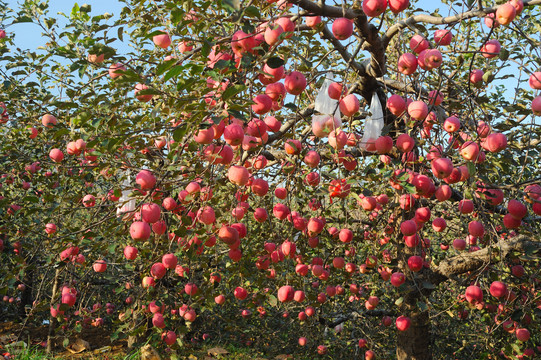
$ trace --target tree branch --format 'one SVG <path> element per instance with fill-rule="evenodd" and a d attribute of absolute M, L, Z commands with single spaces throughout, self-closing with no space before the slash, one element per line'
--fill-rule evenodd
<path fill-rule="evenodd" d="M 438 17 L 424 14 L 412 16 L 406 19 L 401 21 L 390 27 L 382 38 L 383 40 L 384 48 L 386 49 L 392 38 L 404 28 L 413 26 L 418 23 L 425 23 L 437 25 L 441 25 L 450 24 L 477 17 L 481 17 L 494 12 L 500 7 L 498 5 L 480 10 L 474 10 L 447 17 Z M 532 0 L 528 1 L 524 1 L 524 6 L 532 6 L 541 4 L 541 0 Z"/>
<path fill-rule="evenodd" d="M 500 258 L 504 258 L 511 253 L 517 251 L 522 252 L 536 250 L 541 250 L 541 243 L 537 240 L 524 235 L 520 235 L 515 237 L 501 240 L 495 244 L 483 249 L 474 252 L 462 254 L 441 261 L 439 265 L 432 270 L 431 283 L 438 284 L 456 275 L 458 275 L 481 268 L 485 264 L 490 263 L 494 263 L 498 254 Z"/>

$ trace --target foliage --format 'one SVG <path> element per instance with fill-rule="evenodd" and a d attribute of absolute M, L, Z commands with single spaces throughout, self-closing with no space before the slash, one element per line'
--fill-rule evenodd
<path fill-rule="evenodd" d="M 1 100 L 5 103 L 0 146 L 0 213 L 3 313 L 39 321 L 50 316 L 56 332 L 65 336 L 90 326 L 111 328 L 112 337 L 149 341 L 170 356 L 208 338 L 254 346 L 268 354 L 290 353 L 311 358 L 317 353 L 332 358 L 352 358 L 370 349 L 381 358 L 419 359 L 456 357 L 485 359 L 526 354 L 539 344 L 539 237 L 540 125 L 534 113 L 541 113 L 541 99 L 528 81 L 539 68 L 539 0 L 530 1 L 510 24 L 488 29 L 482 19 L 503 6 L 449 1 L 431 15 L 414 2 L 404 10 L 370 17 L 360 2 L 326 5 L 304 0 L 277 3 L 273 1 L 128 1 L 118 14 L 91 15 L 91 5 L 76 6 L 61 15 L 49 14 L 47 2 L 27 1 L 17 9 L 1 6 L 0 15 L 7 34 L 0 45 Z M 341 113 L 353 112 L 339 121 L 314 111 L 315 98 L 329 72 L 350 89 L 339 92 Z M 394 146 L 387 152 L 377 143 L 360 141 L 371 113 L 370 103 L 375 93 L 385 111 L 381 136 L 389 136 Z M 8 24 L 34 22 L 48 39 L 44 49 L 16 49 Z M 408 75 L 402 65 L 403 53 L 414 53 L 411 37 L 424 35 L 434 50 L 413 56 L 423 67 Z M 332 25 L 343 17 L 353 20 L 354 35 L 338 41 L 340 29 Z M 304 302 L 281 297 L 284 285 L 305 293 Z M 509 291 L 497 299 L 489 290 L 494 280 L 505 283 Z M 448 30 L 454 35 L 449 45 L 434 38 L 435 30 Z M 397 94 L 409 107 L 398 111 L 386 101 Z M 396 330 L 395 319 L 402 315 L 412 320 L 406 331 Z M 328 131 L 317 136 L 317 115 L 326 116 Z M 271 84 L 283 79 L 288 92 L 276 97 Z M 404 273 L 406 282 L 397 287 L 388 280 L 391 274 Z M 530 340 L 518 341 L 513 328 L 529 329 Z M 479 285 L 484 299 L 472 298 L 465 289 Z M 162 274 L 165 254 L 174 254 L 174 263 Z M 417 272 L 407 263 L 418 255 L 423 269 Z M 294 29 L 273 37 L 271 32 L 284 30 L 290 15 Z M 526 208 L 527 214 L 515 215 L 513 199 Z M 502 50 L 484 48 L 487 41 L 498 39 Z M 173 331 L 177 339 L 167 347 L 163 335 Z M 442 217 L 448 226 L 441 232 L 432 220 Z M 449 128 L 452 115 L 459 119 L 460 131 Z M 136 259 L 128 260 L 128 245 L 138 249 Z M 306 78 L 306 85 L 295 83 L 294 70 Z M 245 300 L 234 296 L 239 287 L 248 290 Z M 484 70 L 479 81 L 470 80 L 473 70 Z M 307 24 L 316 15 L 322 15 L 322 24 Z M 435 91 L 441 92 L 442 104 L 431 99 Z M 416 358 L 407 344 L 423 349 Z M 413 238 L 402 227 L 414 223 Z M 254 218 L 264 210 L 269 214 L 265 221 Z M 309 307 L 315 308 L 314 315 L 301 319 Z M 322 161 L 310 166 L 315 151 Z M 298 337 L 307 337 L 307 346 L 299 346 Z M 461 211 L 468 199 L 473 211 Z M 359 339 L 367 339 L 367 348 L 359 347 Z M 242 136 L 233 136 L 236 125 Z"/>

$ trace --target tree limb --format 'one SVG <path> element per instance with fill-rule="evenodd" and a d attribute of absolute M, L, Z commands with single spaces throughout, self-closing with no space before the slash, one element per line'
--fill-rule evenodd
<path fill-rule="evenodd" d="M 412 16 L 395 24 L 389 28 L 382 38 L 383 40 L 385 50 L 393 37 L 402 29 L 413 26 L 418 23 L 425 23 L 437 25 L 442 25 L 456 23 L 468 19 L 484 16 L 488 14 L 493 13 L 500 7 L 498 5 L 493 7 L 485 8 L 481 10 L 474 10 L 447 17 L 438 17 L 424 14 Z M 524 6 L 531 6 L 541 4 L 541 0 L 532 0 L 528 1 L 524 1 Z"/>
<path fill-rule="evenodd" d="M 517 251 L 521 252 L 541 249 L 541 242 L 537 239 L 532 238 L 524 235 L 520 235 L 515 237 L 500 240 L 495 244 L 483 249 L 474 252 L 461 254 L 441 261 L 439 265 L 432 269 L 431 283 L 438 284 L 456 275 L 458 275 L 481 268 L 484 264 L 493 263 L 497 260 L 496 256 L 499 255 L 499 258 L 504 258 L 511 253 Z"/>

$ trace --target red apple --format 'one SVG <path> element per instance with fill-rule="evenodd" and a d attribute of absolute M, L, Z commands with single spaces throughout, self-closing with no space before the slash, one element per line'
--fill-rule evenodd
<path fill-rule="evenodd" d="M 339 18 L 335 19 L 332 25 L 332 32 L 335 37 L 339 40 L 344 40 L 350 37 L 353 33 L 353 24 L 352 20 L 345 18 Z"/>

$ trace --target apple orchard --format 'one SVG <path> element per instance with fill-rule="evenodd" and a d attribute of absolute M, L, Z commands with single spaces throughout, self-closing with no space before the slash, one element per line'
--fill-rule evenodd
<path fill-rule="evenodd" d="M 205 344 L 236 343 L 273 355 L 292 354 L 295 358 L 370 359 L 532 359 L 541 357 L 540 227 L 541 211 L 541 95 L 541 1 L 443 1 L 430 13 L 424 4 L 406 0 L 371 0 L 337 3 L 302 0 L 200 1 L 124 0 L 120 14 L 91 15 L 89 4 L 51 15 L 45 3 L 27 1 L 14 10 L 2 5 L 1 57 L 0 228 L 0 319 L 36 324 L 50 320 L 48 350 L 54 351 L 53 339 L 65 339 L 89 327 L 100 327 L 114 339 L 128 338 L 133 347 L 148 341 L 164 356 L 179 356 Z M 15 44 L 18 23 L 27 22 L 48 39 L 41 49 L 21 50 Z M 321 100 L 332 110 L 321 112 Z"/>

